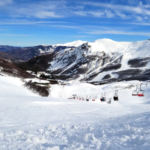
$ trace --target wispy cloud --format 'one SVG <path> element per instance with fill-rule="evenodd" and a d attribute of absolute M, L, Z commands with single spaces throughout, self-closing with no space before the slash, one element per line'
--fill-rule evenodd
<path fill-rule="evenodd" d="M 139 22 L 130 22 L 132 23 L 128 23 L 131 24 L 141 26 L 150 26 L 150 22 L 141 22 L 143 23 Z"/>
<path fill-rule="evenodd" d="M 144 21 L 143 16 L 149 16 L 150 18 L 150 5 L 144 5 L 138 0 L 138 5 L 134 6 L 126 5 L 120 5 L 108 3 L 84 2 L 82 3 L 78 1 L 73 2 L 74 6 L 70 1 L 63 0 L 61 1 L 55 0 L 57 1 L 49 1 L 45 0 L 47 1 L 40 1 L 23 4 L 17 5 L 13 5 L 6 9 L 4 11 L 10 15 L 18 17 L 35 18 L 45 19 L 48 18 L 64 18 L 73 16 L 88 17 L 109 18 L 132 19 L 139 21 Z M 11 4 L 13 0 L 6 0 L 4 1 L 0 0 L 0 5 Z M 131 0 L 127 0 L 130 1 L 127 3 L 131 3 Z"/>
<path fill-rule="evenodd" d="M 112 11 L 108 10 L 100 10 L 96 11 L 80 11 L 72 12 L 75 14 L 79 16 L 83 16 L 90 17 L 88 16 L 92 17 L 90 16 L 101 18 L 110 18 L 114 17 L 114 13 Z"/>
<path fill-rule="evenodd" d="M 102 31 L 96 30 L 98 31 L 95 30 L 93 31 L 86 32 L 87 34 L 94 35 L 110 34 L 123 35 L 137 35 L 146 36 L 150 36 L 150 32 L 137 32 L 123 31 L 112 30 Z"/>
<path fill-rule="evenodd" d="M 147 9 L 149 5 L 148 5 L 144 7 L 145 6 L 142 7 L 138 6 L 134 6 L 120 5 L 109 4 L 103 3 L 98 3 L 90 2 L 86 2 L 85 5 L 88 5 L 98 7 L 107 8 L 111 10 L 117 10 L 124 11 L 128 13 L 131 12 L 136 14 L 149 15 L 150 15 L 150 10 Z"/>
<path fill-rule="evenodd" d="M 104 11 L 102 12 L 107 12 L 105 16 L 107 18 L 117 18 L 119 17 L 121 19 L 125 19 L 132 20 L 141 21 L 141 22 L 145 20 L 150 19 L 150 5 L 144 5 L 140 3 L 136 5 L 122 5 L 106 3 L 89 2 L 85 2 L 84 5 L 87 6 L 91 7 L 92 5 L 95 9 L 100 10 Z"/>
<path fill-rule="evenodd" d="M 82 29 L 82 27 L 73 25 L 61 25 L 55 24 L 57 25 L 49 25 L 49 27 L 61 28 L 65 28 L 76 29 Z"/>
<path fill-rule="evenodd" d="M 14 1 L 10 0 L 0 0 L 0 6 L 4 6 L 12 3 Z"/>
<path fill-rule="evenodd" d="M 27 15 L 32 16 L 38 18 L 63 18 L 64 16 L 63 15 L 59 15 L 54 12 L 50 11 L 46 11 L 42 10 L 44 11 L 39 11 L 35 13 L 29 14 Z"/>
<path fill-rule="evenodd" d="M 25 3 L 21 3 L 16 5 L 14 4 L 8 7 L 3 8 L 3 12 L 6 13 L 7 13 L 12 16 L 20 17 L 33 18 L 60 18 L 64 17 L 64 13 L 62 13 L 62 11 L 64 3 L 62 0 L 62 2 L 58 1 L 42 1 L 44 2 L 40 2 L 34 3 L 36 2 Z M 4 5 L 3 1 L 1 4 L 0 2 L 0 5 Z M 8 1 L 12 1 L 10 0 L 5 0 Z"/>

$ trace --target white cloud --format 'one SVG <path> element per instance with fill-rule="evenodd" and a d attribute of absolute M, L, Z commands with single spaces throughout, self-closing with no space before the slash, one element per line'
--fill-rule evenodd
<path fill-rule="evenodd" d="M 51 1 L 52 2 L 48 1 L 46 1 L 42 2 L 32 3 L 32 2 L 27 4 L 21 3 L 18 5 L 14 5 L 9 7 L 4 10 L 6 14 L 6 11 L 11 14 L 11 16 L 21 17 L 36 18 L 60 18 L 64 17 L 64 13 L 62 13 L 62 11 L 64 4 L 63 2 L 55 1 L 57 2 Z"/>
<path fill-rule="evenodd" d="M 131 24 L 141 26 L 150 26 L 150 22 L 146 22 L 148 23 L 144 22 L 140 23 L 142 22 L 133 22 L 129 24 Z"/>
<path fill-rule="evenodd" d="M 75 11 L 74 14 L 81 16 L 87 16 L 87 12 L 85 11 Z"/>
<path fill-rule="evenodd" d="M 115 17 L 115 15 L 112 11 L 106 10 L 101 11 L 103 10 L 99 11 L 101 10 L 97 11 L 77 11 L 73 13 L 79 16 L 83 16 L 90 17 L 88 16 L 99 17 L 107 18 L 111 18 Z"/>
<path fill-rule="evenodd" d="M 14 1 L 10 0 L 0 0 L 0 6 L 4 6 L 8 4 L 10 4 Z"/>
<path fill-rule="evenodd" d="M 101 11 L 102 12 L 99 11 L 95 12 L 97 11 L 92 11 L 87 13 L 95 17 L 100 17 L 104 16 L 105 13 Z"/>
<path fill-rule="evenodd" d="M 59 15 L 54 12 L 50 11 L 38 11 L 38 12 L 31 14 L 28 15 L 39 18 L 61 18 L 64 16 L 60 15 Z"/>
<path fill-rule="evenodd" d="M 124 35 L 137 35 L 146 36 L 150 36 L 150 32 L 134 32 L 122 31 L 110 30 L 106 31 L 102 31 L 96 30 L 98 31 L 94 30 L 96 31 L 85 32 L 88 34 L 94 35 L 107 34 L 111 34 Z"/>
<path fill-rule="evenodd" d="M 105 15 L 106 13 L 107 18 L 111 18 L 115 16 L 113 12 L 112 14 L 112 11 L 108 10 L 105 10 Z"/>
<path fill-rule="evenodd" d="M 97 7 L 108 8 L 111 10 L 117 11 L 116 10 L 118 11 L 119 10 L 123 12 L 130 13 L 128 12 L 132 13 L 144 15 L 150 15 L 150 10 L 145 8 L 145 7 L 134 6 L 120 5 L 109 4 L 101 3 L 87 2 L 84 4 Z"/>
<path fill-rule="evenodd" d="M 117 10 L 116 9 L 115 14 L 123 19 L 129 19 L 131 17 L 127 15 Z"/>
<path fill-rule="evenodd" d="M 143 18 L 139 16 L 135 16 L 137 21 L 143 21 Z"/>
<path fill-rule="evenodd" d="M 69 25 L 59 25 L 55 24 L 57 25 L 47 25 L 50 27 L 60 28 L 64 28 L 77 29 L 82 29 L 82 27 L 71 25 L 73 26 Z"/>

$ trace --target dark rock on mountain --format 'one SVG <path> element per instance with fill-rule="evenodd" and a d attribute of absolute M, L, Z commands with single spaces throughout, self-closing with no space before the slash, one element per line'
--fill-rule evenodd
<path fill-rule="evenodd" d="M 139 67 L 145 67 L 150 61 L 150 57 L 146 57 L 144 58 L 138 58 L 130 60 L 129 61 L 128 63 L 130 66 L 131 67 L 139 68 L 137 67 L 141 68 Z"/>
<path fill-rule="evenodd" d="M 15 63 L 15 65 L 23 70 L 31 70 L 35 72 L 41 71 L 45 71 L 49 68 L 51 64 L 48 62 L 52 61 L 55 54 L 56 53 L 51 53 L 51 54 L 39 56 L 33 58 L 26 62 Z"/>
<path fill-rule="evenodd" d="M 2 75 L 6 74 L 6 75 L 18 77 L 23 78 L 32 78 L 33 76 L 17 67 L 7 60 L 0 58 L 0 75 Z"/>
<path fill-rule="evenodd" d="M 110 74 L 108 74 L 104 76 L 103 79 L 103 80 L 110 79 L 111 78 Z"/>
<path fill-rule="evenodd" d="M 107 71 L 116 70 L 120 68 L 121 68 L 121 64 L 111 64 L 107 65 L 106 67 L 104 67 L 102 71 Z"/>

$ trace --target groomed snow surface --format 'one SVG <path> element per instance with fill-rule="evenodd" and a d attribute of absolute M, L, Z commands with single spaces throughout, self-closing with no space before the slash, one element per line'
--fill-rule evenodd
<path fill-rule="evenodd" d="M 20 79 L 9 77 L 4 77 L 0 76 L 0 150 L 150 150 L 150 102 L 149 98 L 150 94 L 150 84 L 147 88 L 144 83 L 141 88 L 145 90 L 145 97 L 132 97 L 132 91 L 136 88 L 129 89 L 129 84 L 139 83 L 138 81 L 126 82 L 121 82 L 100 86 L 96 86 L 84 83 L 75 83 L 70 85 L 66 85 L 64 88 L 59 85 L 52 85 L 51 92 L 51 96 L 46 98 L 40 97 L 23 87 L 23 84 Z M 106 94 L 107 99 L 113 97 L 115 88 L 124 88 L 123 90 L 119 90 L 119 101 L 112 101 L 112 104 L 103 103 L 98 99 L 95 101 L 88 101 L 66 99 L 72 96 L 72 94 L 77 94 L 83 97 L 86 95 L 96 95 L 100 97 L 102 91 L 110 92 Z"/>

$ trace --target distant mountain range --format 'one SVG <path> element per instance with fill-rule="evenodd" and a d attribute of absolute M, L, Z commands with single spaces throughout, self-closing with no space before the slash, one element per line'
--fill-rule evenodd
<path fill-rule="evenodd" d="M 21 47 L 17 47 L 5 45 L 0 45 L 0 51 L 3 52 L 10 51 L 11 50 L 20 48 Z"/>
<path fill-rule="evenodd" d="M 51 45 L 47 46 L 39 45 L 40 46 L 26 47 L 20 47 L 4 46 L 0 46 L 1 48 L 0 47 L 0 52 L 4 52 L 6 53 L 1 53 L 0 57 L 7 59 L 12 58 L 9 60 L 16 61 L 26 61 L 32 58 L 37 56 L 49 54 L 53 52 L 55 52 L 68 48 L 74 48 L 74 46 L 67 46 L 59 45 L 61 46 Z M 7 53 L 7 58 L 6 56 Z"/>
<path fill-rule="evenodd" d="M 150 80 L 150 40 L 141 41 L 133 42 L 118 42 L 108 39 L 101 39 L 93 42 L 79 41 L 75 41 L 70 43 L 53 45 L 54 46 L 39 46 L 23 48 L 7 51 L 7 55 L 8 54 L 16 59 L 24 60 L 29 60 L 21 63 L 16 63 L 17 66 L 25 70 L 30 70 L 38 72 L 38 71 L 42 71 L 47 73 L 52 74 L 58 79 L 82 81 L 83 82 L 90 82 L 96 84 L 108 83 L 111 82 L 125 80 Z"/>

